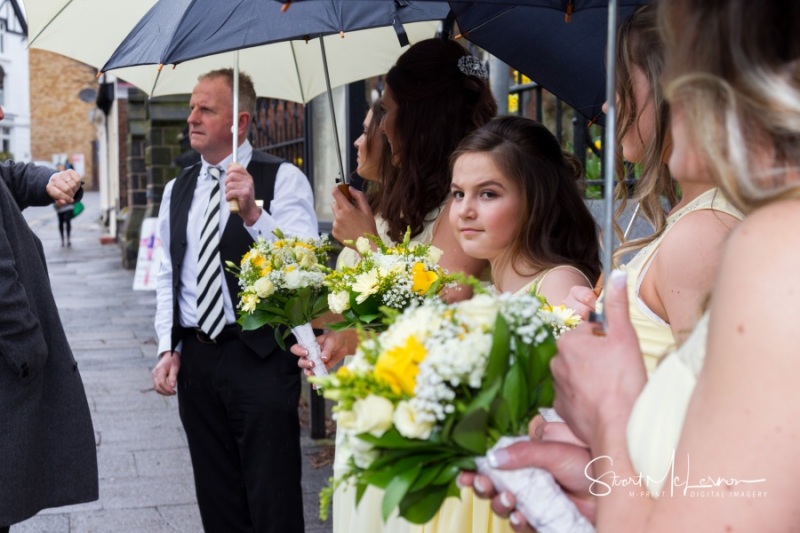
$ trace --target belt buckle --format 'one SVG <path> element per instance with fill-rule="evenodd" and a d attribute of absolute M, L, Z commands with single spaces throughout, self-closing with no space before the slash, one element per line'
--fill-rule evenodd
<path fill-rule="evenodd" d="M 198 328 L 199 329 L 195 329 L 195 335 L 198 342 L 205 344 L 217 344 L 217 341 L 215 339 L 211 339 L 207 334 Z"/>

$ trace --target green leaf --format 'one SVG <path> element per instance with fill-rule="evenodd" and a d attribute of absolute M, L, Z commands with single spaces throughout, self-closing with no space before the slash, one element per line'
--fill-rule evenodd
<path fill-rule="evenodd" d="M 369 433 L 361 434 L 358 436 L 367 442 L 371 443 L 375 446 L 380 448 L 395 449 L 424 449 L 429 448 L 442 449 L 441 445 L 432 445 L 430 440 L 411 439 L 404 437 L 398 432 L 396 428 L 393 427 L 380 437 L 375 437 Z"/>
<path fill-rule="evenodd" d="M 356 505 L 358 505 L 363 497 L 368 487 L 368 483 L 356 483 Z"/>
<path fill-rule="evenodd" d="M 400 503 L 408 491 L 408 490 L 420 473 L 421 468 L 419 464 L 414 467 L 408 468 L 398 473 L 385 489 L 384 496 L 382 502 L 382 514 L 384 522 L 392 512 Z"/>
<path fill-rule="evenodd" d="M 285 341 L 284 340 L 286 336 L 286 335 L 281 333 L 279 328 L 275 328 L 274 333 L 276 340 L 277 343 L 281 349 L 281 350 L 285 351 L 287 350 Z"/>
<path fill-rule="evenodd" d="M 458 496 L 460 493 L 454 483 L 450 485 L 445 485 L 431 486 L 426 489 L 418 491 L 408 495 L 400 504 L 399 509 L 400 516 L 404 518 L 408 521 L 415 524 L 424 524 L 429 521 L 440 509 L 446 497 L 451 496 Z"/>
<path fill-rule="evenodd" d="M 269 319 L 270 318 L 263 313 L 259 313 L 257 310 L 250 314 L 241 314 L 237 322 L 241 325 L 243 330 L 255 330 L 260 328 L 267 324 Z"/>
<path fill-rule="evenodd" d="M 507 403 L 512 425 L 516 426 L 528 407 L 528 402 L 522 397 L 527 395 L 524 391 L 525 381 L 522 368 L 520 364 L 514 364 L 509 370 L 503 385 L 503 396 Z"/>
<path fill-rule="evenodd" d="M 484 379 L 484 385 L 478 394 L 467 406 L 466 411 L 468 412 L 478 408 L 482 408 L 488 410 L 500 391 L 502 382 L 499 378 L 488 384 Z"/>
<path fill-rule="evenodd" d="M 464 449 L 477 455 L 484 455 L 487 448 L 487 443 L 486 438 L 489 414 L 487 410 L 483 409 L 476 409 L 467 413 L 455 426 L 452 435 L 453 440 Z"/>
<path fill-rule="evenodd" d="M 425 488 L 436 478 L 445 467 L 447 463 L 436 463 L 438 464 L 427 465 L 423 465 L 420 475 L 418 477 L 409 489 L 409 493 Z"/>
<path fill-rule="evenodd" d="M 323 291 L 322 293 L 318 295 L 312 307 L 312 318 L 318 317 L 322 315 L 328 311 L 327 291 Z"/>
<path fill-rule="evenodd" d="M 378 298 L 373 295 L 369 297 L 362 303 L 358 303 L 356 300 L 357 295 L 351 292 L 350 297 L 350 303 L 351 309 L 357 316 L 368 315 L 372 315 L 378 313 L 379 309 L 379 303 Z"/>
<path fill-rule="evenodd" d="M 509 328 L 507 323 L 499 312 L 495 324 L 492 345 L 488 359 L 487 366 L 483 382 L 485 384 L 492 383 L 496 380 L 501 378 L 506 372 L 509 365 L 510 339 Z"/>
<path fill-rule="evenodd" d="M 451 462 L 444 467 L 437 476 L 431 483 L 433 485 L 442 485 L 447 484 L 454 481 L 458 475 L 462 470 L 458 465 Z"/>
<path fill-rule="evenodd" d="M 493 403 L 490 410 L 491 420 L 491 425 L 502 434 L 507 434 L 512 430 L 511 423 L 511 417 L 508 404 L 504 397 L 497 397 Z"/>

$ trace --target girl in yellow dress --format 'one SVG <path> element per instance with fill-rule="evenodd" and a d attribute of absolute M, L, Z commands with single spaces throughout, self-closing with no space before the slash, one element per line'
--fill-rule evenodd
<path fill-rule="evenodd" d="M 465 138 L 453 154 L 450 220 L 459 242 L 466 253 L 474 257 L 489 260 L 494 288 L 500 292 L 541 294 L 553 305 L 561 304 L 575 285 L 591 288 L 599 275 L 600 269 L 596 223 L 584 202 L 579 184 L 583 174 L 579 164 L 570 154 L 564 153 L 552 133 L 542 124 L 526 118 L 509 116 L 495 119 Z M 460 499 L 448 498 L 437 515 L 427 524 L 411 529 L 423 533 L 492 533 L 512 531 L 508 521 L 492 514 L 489 501 L 475 498 L 471 488 L 462 488 Z"/>

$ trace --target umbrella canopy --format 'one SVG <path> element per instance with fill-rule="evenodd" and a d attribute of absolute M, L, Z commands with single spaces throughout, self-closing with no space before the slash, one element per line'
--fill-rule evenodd
<path fill-rule="evenodd" d="M 385 73 L 404 50 L 398 37 L 404 35 L 411 43 L 433 36 L 450 9 L 446 4 L 433 2 L 360 2 L 337 0 L 316 0 L 302 3 L 283 11 L 280 3 L 260 0 L 239 0 L 221 3 L 215 0 L 160 0 L 131 31 L 103 68 L 139 87 L 152 96 L 191 92 L 199 74 L 212 69 L 232 66 L 232 54 L 226 52 L 240 49 L 239 64 L 252 77 L 259 95 L 305 103 L 326 91 L 325 71 L 317 37 L 324 36 L 331 87 Z M 158 69 L 153 65 L 175 65 Z M 214 17 L 206 16 L 209 11 L 216 13 Z"/>
<path fill-rule="evenodd" d="M 605 53 L 608 37 L 608 0 L 530 0 L 526 2 L 520 0 L 519 5 L 489 5 L 477 2 L 450 2 L 462 35 L 470 41 L 519 71 L 593 121 L 603 123 L 603 114 L 601 108 L 606 99 L 606 82 Z M 650 4 L 653 0 L 619 0 L 618 18 L 620 22 L 628 18 L 639 5 Z"/>
<path fill-rule="evenodd" d="M 23 0 L 28 25 L 29 47 L 51 51 L 77 60 L 97 68 L 102 66 L 122 39 L 148 11 L 155 4 L 157 0 Z"/>

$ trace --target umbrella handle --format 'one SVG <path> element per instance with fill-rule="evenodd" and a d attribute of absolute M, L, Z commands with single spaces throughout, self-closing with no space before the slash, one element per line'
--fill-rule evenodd
<path fill-rule="evenodd" d="M 239 208 L 239 203 L 237 199 L 232 199 L 234 200 L 229 200 L 228 203 L 229 211 L 234 214 L 238 214 L 240 209 Z"/>
<path fill-rule="evenodd" d="M 345 183 L 338 183 L 337 186 L 338 190 L 346 197 L 349 202 L 354 204 L 355 202 L 350 192 L 350 188 L 349 184 Z"/>

